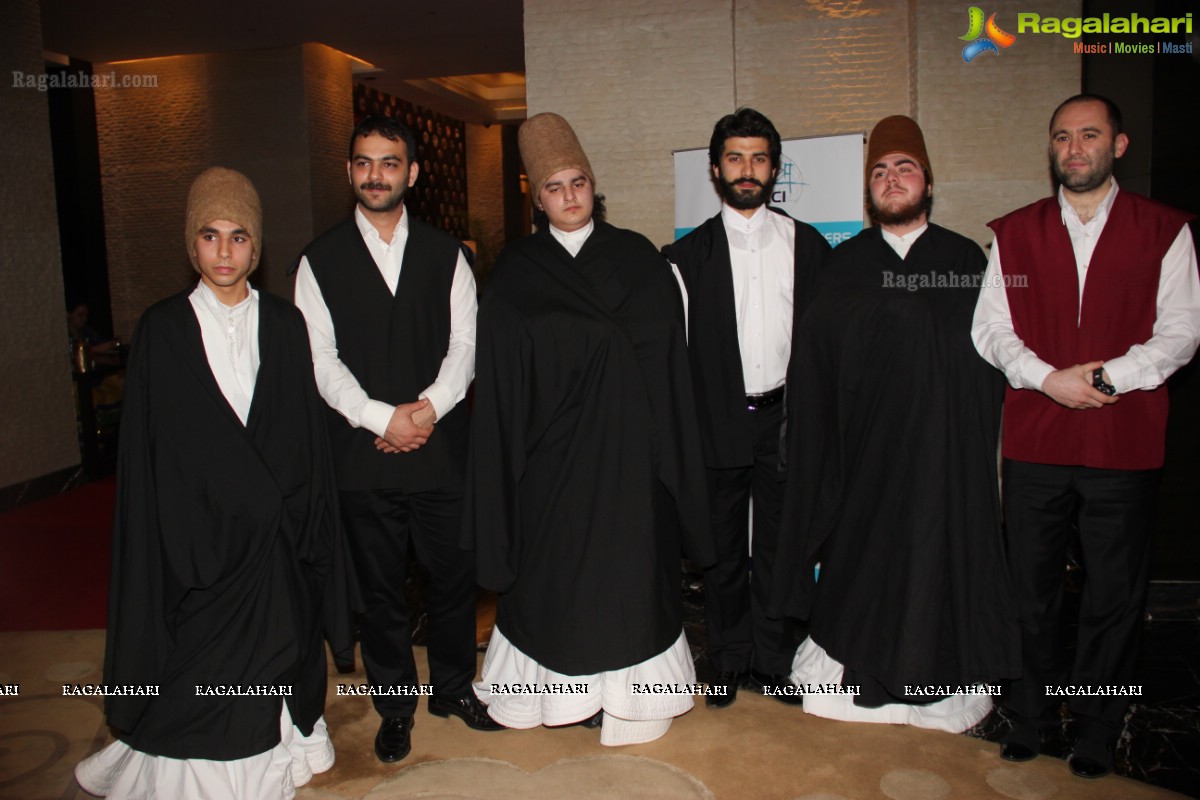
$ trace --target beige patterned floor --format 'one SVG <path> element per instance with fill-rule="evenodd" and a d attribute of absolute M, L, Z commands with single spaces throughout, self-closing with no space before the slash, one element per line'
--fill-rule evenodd
<path fill-rule="evenodd" d="M 484 733 L 468 730 L 458 720 L 434 718 L 421 708 L 413 731 L 414 751 L 400 766 L 377 763 L 370 748 L 378 721 L 366 697 L 332 697 L 332 682 L 362 683 L 362 673 L 331 678 L 331 699 L 326 716 L 339 755 L 335 767 L 299 791 L 297 800 L 397 800 L 401 798 L 517 800 L 648 798 L 659 800 L 753 799 L 758 800 L 943 800 L 1135 800 L 1181 796 L 1117 777 L 1088 782 L 1069 775 L 1065 762 L 1044 757 L 1020 766 L 1000 761 L 994 744 L 966 737 L 893 726 L 840 723 L 819 719 L 761 696 L 743 692 L 734 706 L 717 712 L 700 707 L 676 721 L 667 736 L 649 744 L 612 749 L 599 746 L 598 731 L 580 728 Z M 20 684 L 19 696 L 0 696 L 0 797 L 4 800 L 74 800 L 87 797 L 72 781 L 73 764 L 108 741 L 98 699 L 62 697 L 62 683 L 100 682 L 103 631 L 0 634 L 0 685 Z"/>

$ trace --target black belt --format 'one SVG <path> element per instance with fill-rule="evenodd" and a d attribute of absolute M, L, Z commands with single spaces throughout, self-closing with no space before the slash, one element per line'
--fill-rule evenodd
<path fill-rule="evenodd" d="M 768 392 L 760 394 L 749 394 L 745 396 L 748 410 L 752 411 L 764 409 L 774 405 L 782 401 L 785 391 L 785 387 L 781 386 Z"/>

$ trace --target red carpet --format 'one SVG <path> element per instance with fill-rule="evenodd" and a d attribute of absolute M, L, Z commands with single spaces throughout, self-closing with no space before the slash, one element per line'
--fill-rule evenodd
<path fill-rule="evenodd" d="M 71 630 L 105 627 L 112 514 L 115 495 L 115 479 L 110 477 L 50 498 L 24 505 L 0 515 L 0 631 Z"/>

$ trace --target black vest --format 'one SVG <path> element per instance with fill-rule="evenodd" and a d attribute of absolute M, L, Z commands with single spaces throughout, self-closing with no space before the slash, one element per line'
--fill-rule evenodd
<path fill-rule="evenodd" d="M 390 293 L 357 227 L 354 215 L 315 239 L 304 251 L 333 321 L 339 357 L 371 399 L 395 405 L 417 401 L 418 394 L 434 382 L 448 349 L 451 324 L 450 296 L 460 245 L 454 238 L 410 217 L 408 235 L 395 297 Z M 340 489 L 354 490 L 392 488 L 419 491 L 456 486 L 462 483 L 468 416 L 462 402 L 440 418 L 428 443 L 410 453 L 383 454 L 374 447 L 375 434 L 364 428 L 353 428 L 341 414 L 329 408 L 329 428 Z"/>
<path fill-rule="evenodd" d="M 751 465 L 754 460 L 751 420 L 746 411 L 745 389 L 738 334 L 729 245 L 720 212 L 678 241 L 663 248 L 662 252 L 679 270 L 688 294 L 688 347 L 706 465 L 715 468 L 731 468 Z M 799 320 L 810 296 L 814 281 L 831 248 L 823 236 L 809 224 L 793 220 L 795 225 L 793 336 L 798 329 Z"/>

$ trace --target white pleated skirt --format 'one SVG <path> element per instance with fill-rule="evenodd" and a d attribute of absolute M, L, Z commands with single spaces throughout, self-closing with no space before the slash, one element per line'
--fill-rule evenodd
<path fill-rule="evenodd" d="M 684 633 L 666 650 L 640 663 L 624 668 L 589 675 L 573 676 L 564 675 L 544 667 L 513 645 L 497 626 L 493 632 L 482 669 L 481 679 L 475 686 L 477 696 L 488 708 L 489 715 L 499 723 L 514 729 L 567 725 L 585 720 L 604 710 L 600 743 L 611 746 L 649 742 L 661 737 L 667 732 L 673 719 L 694 707 L 693 693 L 683 690 L 695 685 L 695 669 Z M 667 691 L 655 691 L 653 687 L 667 687 Z"/>
<path fill-rule="evenodd" d="M 925 705 L 897 703 L 873 708 L 854 705 L 854 696 L 846 694 L 808 694 L 804 696 L 803 710 L 807 713 L 826 718 L 854 722 L 905 724 L 916 727 L 960 733 L 969 729 L 986 717 L 993 707 L 991 698 L 985 694 L 959 694 Z M 798 685 L 815 684 L 839 684 L 843 678 L 844 666 L 808 637 L 799 647 L 794 657 L 790 679 Z"/>
<path fill-rule="evenodd" d="M 311 736 L 303 736 L 293 724 L 285 702 L 281 716 L 281 742 L 269 751 L 234 761 L 196 759 L 177 759 L 147 754 L 133 749 L 119 740 L 75 765 L 75 776 L 80 786 L 89 794 L 119 800 L 206 800 L 211 797 L 226 800 L 293 800 L 297 788 L 307 783 L 313 775 L 331 769 L 336 758 L 323 716 L 315 725 Z"/>

